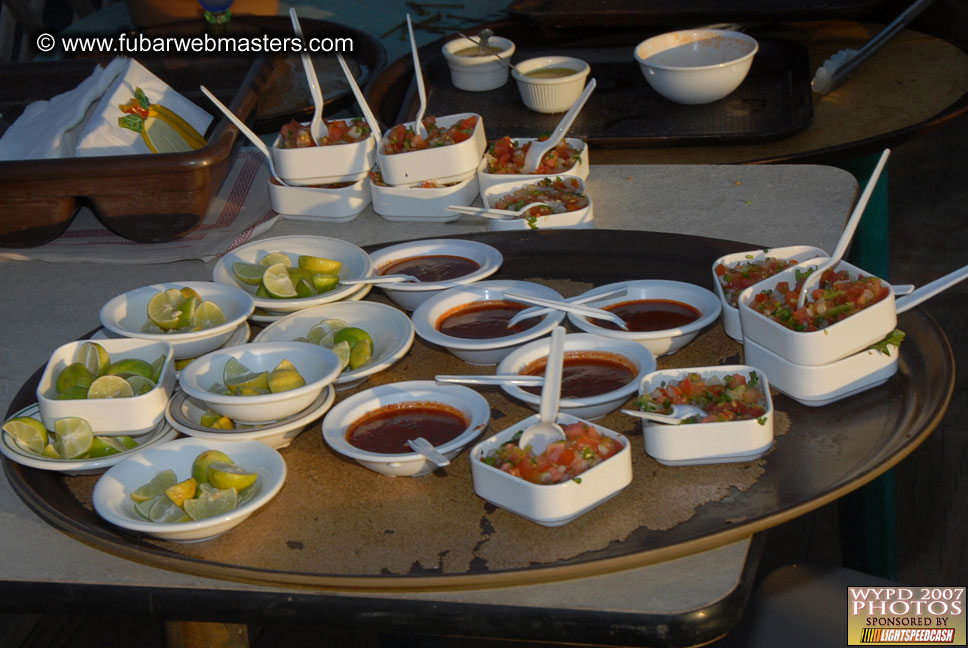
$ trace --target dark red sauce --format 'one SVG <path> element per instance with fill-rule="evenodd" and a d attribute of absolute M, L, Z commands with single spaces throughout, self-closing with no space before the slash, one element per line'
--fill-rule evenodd
<path fill-rule="evenodd" d="M 433 282 L 450 280 L 465 276 L 479 269 L 481 265 L 474 260 L 458 256 L 446 255 L 429 255 L 406 258 L 392 262 L 381 268 L 378 274 L 410 274 L 422 282 Z"/>
<path fill-rule="evenodd" d="M 632 364 L 624 357 L 613 353 L 589 351 L 591 352 L 566 352 L 563 364 L 561 398 L 585 398 L 610 392 L 619 389 L 633 381 L 638 373 Z M 542 358 L 531 363 L 518 373 L 527 375 L 544 375 L 547 358 Z M 541 387 L 521 386 L 522 390 L 535 394 L 541 394 Z"/>
<path fill-rule="evenodd" d="M 352 424 L 346 434 L 346 439 L 349 444 L 362 450 L 386 454 L 401 454 L 414 452 L 407 444 L 407 440 L 423 437 L 436 447 L 457 437 L 467 429 L 468 423 L 462 412 L 445 404 L 432 402 L 404 402 L 385 406 L 363 416 Z"/>
<path fill-rule="evenodd" d="M 651 300 L 636 300 L 617 303 L 603 308 L 618 315 L 626 322 L 629 331 L 642 332 L 656 331 L 679 328 L 697 320 L 701 317 L 700 311 L 690 305 L 672 300 L 653 299 Z M 618 325 L 608 321 L 597 319 L 590 319 L 591 323 L 602 328 L 621 330 Z"/>
<path fill-rule="evenodd" d="M 443 334 L 464 339 L 490 339 L 504 337 L 530 329 L 539 323 L 544 317 L 534 317 L 523 320 L 512 327 L 507 327 L 507 323 L 519 312 L 530 306 L 524 304 L 499 300 L 486 300 L 460 306 L 447 312 L 438 320 L 436 328 Z"/>

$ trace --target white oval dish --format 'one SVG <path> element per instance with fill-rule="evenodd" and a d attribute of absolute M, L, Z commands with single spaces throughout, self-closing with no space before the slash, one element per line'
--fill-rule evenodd
<path fill-rule="evenodd" d="M 444 183 L 461 180 L 469 173 L 477 168 L 486 147 L 486 139 L 482 117 L 475 113 L 460 113 L 437 117 L 436 123 L 444 129 L 471 117 L 478 117 L 473 133 L 468 139 L 453 144 L 389 155 L 385 153 L 386 143 L 393 129 L 386 131 L 377 150 L 377 161 L 384 181 L 391 185 L 409 185 L 429 180 L 435 180 Z M 407 122 L 403 126 L 413 128 L 413 122 Z"/>
<path fill-rule="evenodd" d="M 365 177 L 367 173 L 374 163 L 377 146 L 376 136 L 372 136 L 355 143 L 295 148 L 280 148 L 281 135 L 278 135 L 271 148 L 273 162 L 279 177 L 289 184 L 302 186 L 348 182 L 355 182 Z"/>
<path fill-rule="evenodd" d="M 486 155 L 478 166 L 478 182 L 481 199 L 485 201 L 485 194 L 493 185 L 514 181 L 526 182 L 538 180 L 549 176 L 566 175 L 575 176 L 586 182 L 590 173 L 589 151 L 585 142 L 579 139 L 566 137 L 564 141 L 578 152 L 579 158 L 578 162 L 563 172 L 547 174 L 523 174 L 491 173 L 487 172 L 488 162 Z M 514 142 L 521 146 L 528 142 L 535 142 L 538 138 L 514 138 Z"/>
<path fill-rule="evenodd" d="M 527 108 L 536 112 L 548 114 L 565 112 L 572 106 L 581 94 L 590 71 L 590 67 L 587 62 L 573 57 L 554 55 L 528 59 L 517 63 L 511 71 L 511 75 L 515 79 L 522 101 Z M 538 78 L 527 75 L 539 69 L 556 67 L 572 69 L 573 73 L 566 76 L 550 78 Z"/>
<path fill-rule="evenodd" d="M 461 50 L 479 45 L 479 36 L 477 41 L 462 36 L 444 44 L 441 50 L 450 70 L 450 78 L 456 88 L 467 91 L 487 91 L 501 87 L 507 82 L 510 60 L 515 50 L 515 44 L 508 39 L 493 35 L 487 42 L 490 47 L 501 48 L 497 55 L 467 56 L 456 54 Z M 504 62 L 497 60 L 498 55 Z"/>
<path fill-rule="evenodd" d="M 270 204 L 273 210 L 291 220 L 299 220 L 334 223 L 343 223 L 353 221 L 371 202 L 370 184 L 365 176 L 345 187 L 309 186 L 285 186 L 277 184 L 271 179 L 267 182 Z"/>
<path fill-rule="evenodd" d="M 477 182 L 476 171 L 472 171 L 464 178 L 456 181 L 448 186 L 432 187 L 422 187 L 420 183 L 404 186 L 383 186 L 375 183 L 371 177 L 367 181 L 373 200 L 373 210 L 386 220 L 393 222 L 451 222 L 460 218 L 459 214 L 447 210 L 448 205 L 468 206 L 475 200 L 479 192 Z"/>
<path fill-rule="evenodd" d="M 495 219 L 487 219 L 488 230 L 496 231 L 565 228 L 588 229 L 592 228 L 594 219 L 593 202 L 587 191 L 583 180 L 576 176 L 559 176 L 551 175 L 546 178 L 567 178 L 574 177 L 580 185 L 579 192 L 585 195 L 588 199 L 588 205 L 582 209 L 560 213 L 539 216 L 535 217 L 533 225 L 525 218 L 521 217 L 507 220 Z M 483 192 L 483 202 L 485 207 L 489 208 L 493 207 L 494 203 L 505 195 L 522 188 L 534 185 L 539 181 L 511 181 L 504 183 L 494 184 Z"/>

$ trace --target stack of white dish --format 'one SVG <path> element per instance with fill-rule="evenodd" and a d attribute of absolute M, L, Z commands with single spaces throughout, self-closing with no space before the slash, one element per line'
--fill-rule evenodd
<path fill-rule="evenodd" d="M 548 174 L 526 174 L 488 173 L 488 162 L 486 158 L 481 160 L 477 169 L 477 177 L 481 198 L 486 204 L 486 193 L 496 185 L 512 182 L 533 182 L 546 177 L 563 176 L 574 176 L 584 181 L 588 179 L 590 171 L 589 152 L 586 143 L 581 139 L 565 137 L 564 141 L 572 148 L 578 152 L 578 161 L 570 168 L 560 173 Z M 523 147 L 526 143 L 537 141 L 537 138 L 513 138 L 518 147 Z"/>
<path fill-rule="evenodd" d="M 588 205 L 581 209 L 538 216 L 534 218 L 533 224 L 523 217 L 504 220 L 500 219 L 488 219 L 488 228 L 493 231 L 539 229 L 567 228 L 588 229 L 593 227 L 594 214 L 592 200 L 586 189 L 584 181 L 578 176 L 563 175 L 559 176 L 552 175 L 548 178 L 575 179 L 579 187 L 578 192 L 587 197 Z M 541 180 L 529 179 L 522 179 L 515 176 L 513 180 L 501 183 L 496 183 L 481 192 L 484 208 L 493 208 L 495 203 L 503 197 L 516 191 L 536 185 Z"/>

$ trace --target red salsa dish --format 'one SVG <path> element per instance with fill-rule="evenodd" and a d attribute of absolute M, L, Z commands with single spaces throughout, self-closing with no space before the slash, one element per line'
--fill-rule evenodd
<path fill-rule="evenodd" d="M 617 303 L 603 307 L 603 309 L 614 313 L 625 321 L 628 331 L 641 332 L 659 331 L 679 328 L 697 320 L 701 317 L 700 311 L 689 304 L 673 300 L 653 299 L 649 300 L 635 300 Z M 604 320 L 591 318 L 590 322 L 598 327 L 614 330 L 621 330 L 617 324 Z"/>
<path fill-rule="evenodd" d="M 364 451 L 386 454 L 401 454 L 414 452 L 407 444 L 408 440 L 423 437 L 435 446 L 445 444 L 460 435 L 467 429 L 468 423 L 462 412 L 445 404 L 433 402 L 404 402 L 385 406 L 366 414 L 351 425 L 346 434 L 346 439 L 349 444 Z"/>
<path fill-rule="evenodd" d="M 443 334 L 458 338 L 469 339 L 491 339 L 505 337 L 521 332 L 536 326 L 545 316 L 528 318 L 510 327 L 506 325 L 516 314 L 529 306 L 520 303 L 501 300 L 484 300 L 456 307 L 445 313 L 438 319 L 436 327 Z"/>
<path fill-rule="evenodd" d="M 356 143 L 369 137 L 371 129 L 362 117 L 349 120 L 322 120 L 327 132 L 319 142 L 313 142 L 309 126 L 305 126 L 293 119 L 281 128 L 278 148 L 299 148 Z"/>
<path fill-rule="evenodd" d="M 765 395 L 760 389 L 760 381 L 756 372 L 751 372 L 749 379 L 741 374 L 726 375 L 722 379 L 715 377 L 705 380 L 697 373 L 691 373 L 681 381 L 665 384 L 649 393 L 639 397 L 638 403 L 641 410 L 663 414 L 671 414 L 673 405 L 687 404 L 696 406 L 708 413 L 701 421 L 698 416 L 684 419 L 683 424 L 757 419 L 762 425 L 766 423 L 765 417 L 767 405 Z"/>
<path fill-rule="evenodd" d="M 625 447 L 620 441 L 601 433 L 595 427 L 580 421 L 562 426 L 567 440 L 553 442 L 539 455 L 534 455 L 530 448 L 524 449 L 518 447 L 519 432 L 494 451 L 480 458 L 482 462 L 515 476 L 536 484 L 555 484 L 570 480 L 580 481 L 581 474 L 621 451 Z"/>
<path fill-rule="evenodd" d="M 408 127 L 403 124 L 396 125 L 387 134 L 385 139 L 384 154 L 390 155 L 450 145 L 462 142 L 468 139 L 472 136 L 478 120 L 477 116 L 468 117 L 449 127 L 438 127 L 435 116 L 427 116 L 422 121 L 428 132 L 426 139 L 417 135 L 412 127 Z"/>
<path fill-rule="evenodd" d="M 890 288 L 877 277 L 859 275 L 857 279 L 851 279 L 847 270 L 828 270 L 824 272 L 817 287 L 810 292 L 803 308 L 797 308 L 799 293 L 805 279 L 814 269 L 804 271 L 796 270 L 796 285 L 791 289 L 788 282 L 779 282 L 774 289 L 760 291 L 749 304 L 751 308 L 789 329 L 802 332 L 810 332 L 820 330 L 840 321 L 882 300 L 890 294 Z"/>
<path fill-rule="evenodd" d="M 561 398 L 586 398 L 603 394 L 620 389 L 636 379 L 637 372 L 634 366 L 624 357 L 617 354 L 606 352 L 589 351 L 585 352 L 566 352 L 564 356 L 561 390 Z M 527 364 L 519 373 L 526 375 L 544 376 L 547 361 L 546 357 Z M 535 394 L 541 394 L 541 386 L 521 386 L 522 390 Z"/>
<path fill-rule="evenodd" d="M 486 153 L 486 172 L 494 174 L 520 174 L 531 142 L 526 142 L 523 146 L 506 136 L 490 145 Z M 563 139 L 555 148 L 545 154 L 534 174 L 559 174 L 564 173 L 578 165 L 581 161 L 580 152 L 569 144 Z M 539 138 L 539 140 L 547 139 L 547 135 Z"/>
<path fill-rule="evenodd" d="M 546 202 L 553 203 L 553 207 L 543 206 L 536 206 L 520 217 L 532 219 L 539 216 L 576 211 L 586 208 L 589 204 L 588 197 L 582 191 L 582 186 L 578 179 L 573 177 L 568 178 L 557 177 L 553 178 L 544 178 L 535 183 L 520 188 L 497 199 L 493 204 L 495 209 L 517 210 L 535 202 Z"/>
<path fill-rule="evenodd" d="M 738 295 L 745 289 L 778 273 L 798 263 L 795 259 L 780 259 L 773 257 L 766 257 L 765 259 L 754 261 L 744 261 L 732 266 L 718 264 L 714 271 L 717 276 L 727 303 L 734 308 L 738 306 Z"/>
<path fill-rule="evenodd" d="M 426 255 L 405 258 L 388 263 L 380 268 L 378 274 L 382 275 L 393 274 L 407 274 L 415 277 L 422 282 L 435 282 L 451 280 L 463 277 L 476 271 L 482 266 L 476 261 L 463 257 L 451 255 Z"/>

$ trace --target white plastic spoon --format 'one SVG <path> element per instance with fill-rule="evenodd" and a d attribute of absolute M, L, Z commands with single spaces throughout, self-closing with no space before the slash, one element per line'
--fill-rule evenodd
<path fill-rule="evenodd" d="M 550 308 L 586 317 L 607 320 L 617 325 L 624 330 L 627 330 L 627 324 L 621 317 L 614 313 L 605 310 L 578 304 L 536 297 L 515 293 L 503 292 L 504 298 L 511 300 Z"/>
<path fill-rule="evenodd" d="M 384 284 L 408 282 L 418 282 L 417 278 L 411 275 L 403 274 L 392 274 L 390 275 L 382 275 L 353 279 L 340 279 L 339 283 L 344 285 L 367 284 Z"/>
<path fill-rule="evenodd" d="M 555 147 L 564 137 L 597 84 L 593 77 L 588 82 L 582 93 L 569 109 L 547 140 L 541 141 L 535 141 L 531 143 L 522 168 L 522 173 L 534 173 L 538 167 L 544 155 Z"/>
<path fill-rule="evenodd" d="M 378 142 L 382 137 L 382 133 L 376 118 L 368 104 L 342 54 L 337 53 L 336 56 L 351 89 L 373 134 L 376 138 Z"/>
<path fill-rule="evenodd" d="M 315 144 L 319 145 L 322 135 L 323 123 L 322 114 L 324 106 L 324 99 L 310 55 L 307 51 L 303 51 L 300 56 L 314 103 L 314 111 L 310 126 L 310 132 Z M 303 34 L 296 10 L 291 7 L 289 13 L 294 30 L 297 36 L 302 40 Z"/>
<path fill-rule="evenodd" d="M 584 294 L 564 300 L 570 304 L 579 305 L 606 298 L 622 293 L 627 293 L 627 288 L 619 288 L 591 295 Z M 522 310 L 512 317 L 508 324 L 509 327 L 514 325 L 526 319 L 547 315 L 555 309 L 535 306 Z"/>
<path fill-rule="evenodd" d="M 420 104 L 414 123 L 414 130 L 415 134 L 425 139 L 428 134 L 426 129 L 422 122 L 423 116 L 425 112 L 427 103 L 426 92 L 420 63 L 410 15 L 407 13 L 407 23 L 411 47 L 414 69 L 415 81 L 417 88 Z"/>
<path fill-rule="evenodd" d="M 429 441 L 422 437 L 418 437 L 407 441 L 408 446 L 422 455 L 438 467 L 443 467 L 450 464 L 450 460 L 436 449 Z"/>
<path fill-rule="evenodd" d="M 540 455 L 550 443 L 565 439 L 564 431 L 556 422 L 557 418 L 563 367 L 564 327 L 557 326 L 552 330 L 548 357 L 544 377 L 545 381 L 542 390 L 539 409 L 539 422 L 523 430 L 518 443 L 519 447 L 524 449 L 530 446 L 535 455 Z"/>
<path fill-rule="evenodd" d="M 540 386 L 544 384 L 544 376 L 512 374 L 496 374 L 494 375 L 438 375 L 434 377 L 436 381 L 442 383 L 472 384 L 483 385 L 492 385 L 511 384 L 531 386 Z"/>
<path fill-rule="evenodd" d="M 964 266 L 914 290 L 907 295 L 897 300 L 895 306 L 896 313 L 900 314 L 913 308 L 960 282 L 968 277 L 968 266 Z"/>
<path fill-rule="evenodd" d="M 673 411 L 671 415 L 662 414 L 637 410 L 633 410 L 621 409 L 622 413 L 635 417 L 654 421 L 666 424 L 671 424 L 676 425 L 681 424 L 686 419 L 693 417 L 699 417 L 700 420 L 708 414 L 697 406 L 677 404 L 673 406 Z"/>
<path fill-rule="evenodd" d="M 505 220 L 508 220 L 522 216 L 526 212 L 535 207 L 541 206 L 545 206 L 553 208 L 555 204 L 544 202 L 533 202 L 517 210 L 508 210 L 491 208 L 463 206 L 456 205 L 447 207 L 448 211 L 464 214 L 481 216 L 481 217 Z"/>

